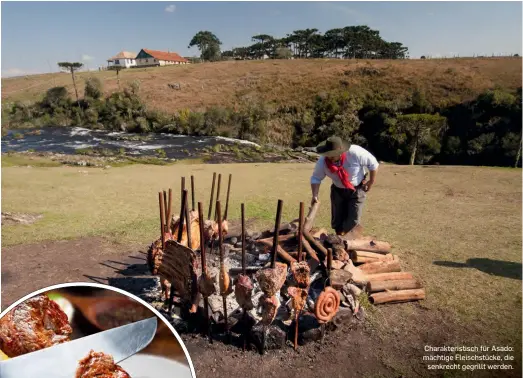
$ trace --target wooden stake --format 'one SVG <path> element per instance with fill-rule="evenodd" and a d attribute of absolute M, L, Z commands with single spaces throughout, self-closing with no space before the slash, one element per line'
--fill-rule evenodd
<path fill-rule="evenodd" d="M 222 223 L 221 205 L 219 200 L 217 200 L 216 205 L 216 212 L 218 225 L 219 239 L 220 266 L 220 273 L 223 269 L 224 261 L 223 238 L 221 222 Z M 227 312 L 227 306 L 226 295 L 222 295 L 223 301 L 223 307 L 226 332 L 227 336 L 229 337 L 228 317 Z"/>
<path fill-rule="evenodd" d="M 381 273 L 396 272 L 400 272 L 401 268 L 399 262 L 399 258 L 395 255 L 393 260 L 381 260 L 377 262 L 372 262 L 363 264 L 357 267 L 365 274 Z"/>
<path fill-rule="evenodd" d="M 162 192 L 159 192 L 159 204 L 160 212 L 161 232 L 161 236 L 162 250 L 166 249 L 165 248 L 165 223 L 164 216 L 163 199 Z"/>
<path fill-rule="evenodd" d="M 192 249 L 191 227 L 191 225 L 190 212 L 188 204 L 188 195 L 187 190 L 184 190 L 185 198 L 185 214 L 186 220 L 187 246 L 188 248 Z"/>
<path fill-rule="evenodd" d="M 220 197 L 221 181 L 221 174 L 218 174 L 218 180 L 216 196 L 216 202 L 220 201 Z M 215 222 L 217 219 L 217 210 L 216 208 L 215 215 Z"/>
<path fill-rule="evenodd" d="M 211 194 L 209 206 L 208 216 L 208 220 L 210 220 L 211 219 L 212 209 L 213 204 L 214 192 L 216 178 L 216 174 L 214 171 L 213 175 L 212 186 L 211 190 Z"/>
<path fill-rule="evenodd" d="M 169 188 L 168 201 L 168 206 L 166 224 L 167 232 L 171 232 L 170 228 L 171 224 L 172 212 L 172 190 L 173 189 Z"/>
<path fill-rule="evenodd" d="M 195 192 L 194 177 L 195 176 L 191 175 L 191 185 L 192 203 L 192 211 L 195 211 Z"/>
<path fill-rule="evenodd" d="M 184 216 L 185 212 L 185 207 L 187 192 L 185 189 L 182 193 L 180 212 L 179 224 L 179 228 L 177 238 L 178 243 L 180 243 L 182 239 L 183 233 Z M 168 308 L 170 314 L 171 313 L 174 300 L 174 289 L 171 285 Z"/>
<path fill-rule="evenodd" d="M 246 260 L 245 243 L 246 245 L 245 236 L 245 210 L 243 202 L 241 205 L 241 218 L 242 238 L 242 251 L 241 249 L 242 255 L 242 272 L 245 276 L 246 274 Z"/>
<path fill-rule="evenodd" d="M 271 268 L 275 269 L 276 263 L 276 258 L 278 246 L 279 231 L 280 225 L 283 202 L 282 200 L 278 200 L 277 211 L 276 215 L 274 238 L 273 242 L 272 251 Z"/>
<path fill-rule="evenodd" d="M 298 262 L 302 261 L 301 260 L 302 251 L 303 247 L 303 239 L 302 230 L 303 232 L 304 203 L 300 201 L 299 214 L 299 218 L 298 239 Z M 296 341 L 297 343 L 297 339 L 296 337 Z"/>
<path fill-rule="evenodd" d="M 200 239 L 202 242 L 200 243 L 201 261 L 202 271 L 202 275 L 205 275 L 207 273 L 206 260 L 206 255 L 204 239 L 205 232 L 204 228 L 203 207 L 202 203 L 198 202 L 199 225 L 200 227 Z M 212 335 L 210 327 L 209 316 L 209 308 L 208 297 L 204 297 L 204 305 L 205 307 L 204 311 L 204 315 L 206 320 L 206 328 L 208 336 L 210 343 L 212 340 Z"/>
<path fill-rule="evenodd" d="M 167 203 L 168 205 L 167 197 L 167 193 L 164 189 L 163 194 L 164 207 L 165 217 L 165 223 L 164 223 L 166 226 L 168 218 L 168 213 L 167 215 L 168 208 Z"/>
<path fill-rule="evenodd" d="M 228 187 L 227 189 L 226 204 L 224 216 L 224 220 L 227 220 L 229 203 L 230 189 L 231 188 L 232 174 L 229 174 Z"/>

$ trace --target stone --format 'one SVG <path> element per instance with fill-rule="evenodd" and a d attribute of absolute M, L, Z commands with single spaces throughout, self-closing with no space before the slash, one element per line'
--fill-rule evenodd
<path fill-rule="evenodd" d="M 252 327 L 250 335 L 250 341 L 260 352 L 265 351 L 282 349 L 286 343 L 286 333 L 277 323 L 265 327 L 262 325 L 258 324 Z"/>
<path fill-rule="evenodd" d="M 352 274 L 352 282 L 359 286 L 365 286 L 367 282 L 367 278 L 365 274 L 358 268 L 354 266 L 351 260 L 349 260 L 347 264 L 343 267 L 343 270 L 348 272 Z"/>
<path fill-rule="evenodd" d="M 349 272 L 345 270 L 339 269 L 337 269 L 330 272 L 330 283 L 332 287 L 338 290 L 342 288 L 348 282 L 352 279 L 353 275 Z"/>
<path fill-rule="evenodd" d="M 238 238 L 236 237 L 231 237 L 227 242 L 230 244 L 235 245 L 237 242 L 238 244 Z M 241 245 L 240 246 L 241 248 Z"/>
<path fill-rule="evenodd" d="M 242 246 L 242 243 L 243 242 L 239 241 L 235 243 L 234 246 L 236 248 L 240 248 L 241 250 Z"/>
<path fill-rule="evenodd" d="M 342 269 L 345 264 L 344 262 L 337 260 L 333 260 L 332 263 L 332 268 L 335 269 Z"/>

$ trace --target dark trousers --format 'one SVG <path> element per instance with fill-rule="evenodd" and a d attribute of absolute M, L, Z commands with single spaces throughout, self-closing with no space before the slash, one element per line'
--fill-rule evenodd
<path fill-rule="evenodd" d="M 361 185 L 357 186 L 355 191 L 343 188 L 339 188 L 332 184 L 331 189 L 331 227 L 335 230 L 337 234 L 349 232 L 353 228 L 360 222 L 364 201 L 365 203 L 366 194 Z"/>

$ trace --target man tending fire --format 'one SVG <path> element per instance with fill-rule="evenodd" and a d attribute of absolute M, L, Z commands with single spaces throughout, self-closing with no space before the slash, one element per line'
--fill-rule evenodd
<path fill-rule="evenodd" d="M 331 202 L 331 226 L 335 231 L 337 235 L 343 235 L 350 231 L 359 224 L 366 195 L 374 184 L 379 164 L 376 158 L 368 151 L 358 145 L 350 145 L 338 137 L 334 136 L 329 138 L 316 147 L 316 151 L 321 155 L 316 164 L 311 178 L 312 200 L 311 205 L 318 201 L 318 195 L 321 182 L 327 176 L 332 179 L 332 183 L 330 196 Z M 366 180 L 365 167 L 370 172 L 370 179 Z"/>

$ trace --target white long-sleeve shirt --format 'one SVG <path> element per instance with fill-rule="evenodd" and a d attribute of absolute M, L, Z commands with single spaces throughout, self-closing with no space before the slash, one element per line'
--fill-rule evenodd
<path fill-rule="evenodd" d="M 359 185 L 364 178 L 365 174 L 365 166 L 369 171 L 373 171 L 378 168 L 379 164 L 377 160 L 370 152 L 358 145 L 351 145 L 347 153 L 347 157 L 344 164 L 345 169 L 349 175 L 351 184 L 355 186 Z M 311 179 L 311 184 L 320 184 L 325 177 L 327 176 L 331 178 L 334 185 L 340 188 L 345 188 L 337 174 L 330 171 L 325 162 L 325 157 L 321 155 L 316 164 Z"/>

